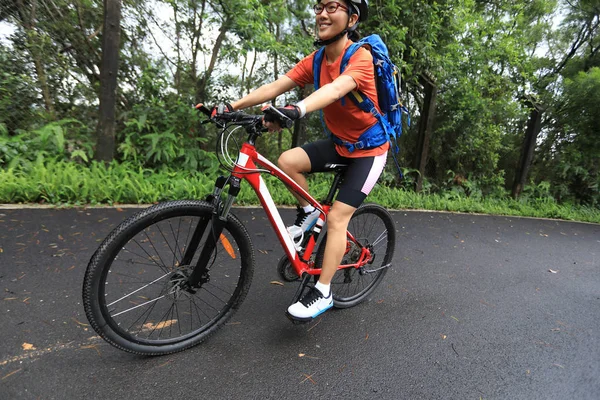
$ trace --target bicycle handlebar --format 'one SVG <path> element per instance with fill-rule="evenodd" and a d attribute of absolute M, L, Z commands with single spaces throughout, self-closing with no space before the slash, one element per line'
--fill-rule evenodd
<path fill-rule="evenodd" d="M 264 119 L 264 115 L 253 115 L 240 111 L 235 111 L 223 113 L 213 117 L 212 115 L 212 111 L 201 103 L 195 106 L 197 109 L 208 117 L 210 121 L 217 123 L 217 125 L 224 126 L 224 123 L 233 123 L 239 125 L 252 125 L 256 127 L 259 126 L 260 121 L 261 131 L 266 131 L 266 128 L 262 127 L 262 123 Z M 275 114 L 279 118 L 281 126 L 290 129 L 293 125 L 293 121 L 272 106 L 262 109 Z"/>
<path fill-rule="evenodd" d="M 263 115 L 253 115 L 240 111 L 227 112 L 213 117 L 211 114 L 211 110 L 202 104 L 198 104 L 195 109 L 197 109 L 208 117 L 210 118 L 210 120 L 220 125 L 230 122 L 239 125 L 258 125 L 259 120 L 262 125 Z"/>

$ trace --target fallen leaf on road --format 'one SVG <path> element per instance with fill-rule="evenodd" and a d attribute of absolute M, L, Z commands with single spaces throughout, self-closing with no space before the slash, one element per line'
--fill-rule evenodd
<path fill-rule="evenodd" d="M 298 357 L 299 356 L 300 358 L 307 357 L 305 358 L 316 359 L 321 359 L 318 357 L 310 356 L 303 353 L 299 353 Z"/>
<path fill-rule="evenodd" d="M 281 282 L 277 281 L 271 281 L 270 284 L 282 286 L 283 286 L 285 285 Z"/>
<path fill-rule="evenodd" d="M 308 329 L 307 330 L 308 333 L 310 331 L 320 323 L 322 319 L 322 316 L 317 322 Z"/>
<path fill-rule="evenodd" d="M 158 324 L 148 323 L 144 324 L 143 327 L 149 330 L 163 329 L 166 328 L 170 327 L 172 325 L 177 323 L 177 322 L 176 318 L 172 320 L 168 320 L 157 323 Z"/>
<path fill-rule="evenodd" d="M 83 323 L 79 321 L 73 317 L 71 319 L 76 323 L 83 326 L 90 326 L 87 324 Z"/>
<path fill-rule="evenodd" d="M 440 334 L 440 336 L 444 341 L 447 337 L 448 336 L 441 334 Z"/>
<path fill-rule="evenodd" d="M 316 383 L 312 378 L 312 375 L 303 374 L 305 377 L 306 378 L 299 383 L 304 383 L 305 381 L 310 380 L 313 384 L 317 384 Z"/>
<path fill-rule="evenodd" d="M 159 365 L 158 368 L 163 367 L 173 362 L 173 360 L 168 360 L 168 361 L 164 363 Z"/>
<path fill-rule="evenodd" d="M 26 342 L 22 344 L 23 351 L 24 350 L 36 350 L 36 349 L 32 344 L 28 343 L 26 343 Z"/>
<path fill-rule="evenodd" d="M 7 378 L 16 373 L 17 373 L 23 369 L 18 369 L 8 374 L 3 377 L 2 376 L 2 380 L 6 379 Z"/>
<path fill-rule="evenodd" d="M 99 356 L 101 356 L 101 354 L 98 348 L 98 345 L 95 344 L 91 345 L 81 346 L 80 349 L 95 349 Z"/>

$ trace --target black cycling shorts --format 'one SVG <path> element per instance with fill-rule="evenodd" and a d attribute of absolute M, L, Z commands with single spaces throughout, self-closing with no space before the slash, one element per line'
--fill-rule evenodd
<path fill-rule="evenodd" d="M 379 178 L 385 166 L 387 158 L 387 152 L 378 156 L 371 156 L 356 158 L 344 157 L 338 154 L 335 148 L 335 144 L 329 138 L 306 144 L 302 148 L 307 154 L 311 163 L 311 173 L 328 171 L 324 168 L 326 164 L 344 164 L 348 165 L 344 178 L 337 195 L 336 200 L 356 208 L 360 206 L 372 189 Z"/>

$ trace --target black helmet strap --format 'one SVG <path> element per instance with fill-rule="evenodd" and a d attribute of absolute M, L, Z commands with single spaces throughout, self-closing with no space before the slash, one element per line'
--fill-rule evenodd
<path fill-rule="evenodd" d="M 344 29 L 343 31 L 331 38 L 326 40 L 318 39 L 314 41 L 314 45 L 317 47 L 326 46 L 330 44 L 334 43 L 340 39 L 348 33 L 348 29 Z"/>

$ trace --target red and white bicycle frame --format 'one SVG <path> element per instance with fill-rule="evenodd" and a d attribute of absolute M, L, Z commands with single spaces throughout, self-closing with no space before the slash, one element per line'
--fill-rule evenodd
<path fill-rule="evenodd" d="M 310 258 L 316 244 L 316 238 L 324 225 L 331 205 L 322 205 L 279 168 L 259 153 L 253 145 L 247 142 L 242 145 L 231 175 L 241 180 L 247 180 L 256 193 L 296 273 L 301 276 L 305 273 L 312 275 L 320 275 L 321 269 L 315 268 Z M 313 229 L 317 235 L 311 235 L 301 255 L 296 251 L 294 243 L 289 235 L 282 219 L 265 182 L 260 174 L 261 170 L 257 165 L 263 168 L 281 181 L 292 191 L 299 195 L 321 212 L 320 216 Z M 348 232 L 348 241 L 356 243 L 361 247 L 361 254 L 356 263 L 341 265 L 337 268 L 356 268 L 366 265 L 371 259 L 371 253 L 369 249 L 360 245 L 356 239 Z"/>

